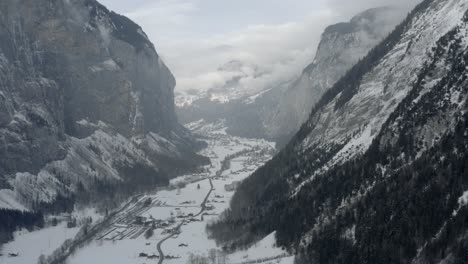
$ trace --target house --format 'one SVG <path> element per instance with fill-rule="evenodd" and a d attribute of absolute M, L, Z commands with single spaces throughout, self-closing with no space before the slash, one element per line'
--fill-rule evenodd
<path fill-rule="evenodd" d="M 138 225 L 142 225 L 146 222 L 147 218 L 142 216 L 136 216 L 135 219 L 134 223 Z"/>
<path fill-rule="evenodd" d="M 240 184 L 242 182 L 238 181 L 235 181 L 230 184 L 226 184 L 225 187 L 224 185 L 225 191 L 230 192 L 232 192 L 236 190 Z"/>
<path fill-rule="evenodd" d="M 214 206 L 210 204 L 211 205 L 206 205 L 205 208 L 205 210 L 210 211 L 210 210 L 214 210 L 216 208 Z"/>
<path fill-rule="evenodd" d="M 156 221 L 153 219 L 149 218 L 148 220 L 147 218 L 145 222 L 144 220 L 144 225 L 148 227 L 151 226 L 156 225 Z"/>
<path fill-rule="evenodd" d="M 151 205 L 152 203 L 152 199 L 151 198 L 147 198 L 144 202 L 144 206 L 147 207 Z"/>

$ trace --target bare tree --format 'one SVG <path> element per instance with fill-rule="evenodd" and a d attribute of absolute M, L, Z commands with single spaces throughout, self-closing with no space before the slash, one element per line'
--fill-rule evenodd
<path fill-rule="evenodd" d="M 191 254 L 189 255 L 188 264 L 208 264 L 209 262 L 208 258 L 205 256 Z"/>
<path fill-rule="evenodd" d="M 47 262 L 46 261 L 46 257 L 43 255 L 42 255 L 39 257 L 38 264 L 46 264 Z"/>
<path fill-rule="evenodd" d="M 212 264 L 216 264 L 217 254 L 217 250 L 215 249 L 210 249 L 208 253 L 208 258 L 211 262 Z"/>
<path fill-rule="evenodd" d="M 219 264 L 226 264 L 228 260 L 228 258 L 226 252 L 222 251 L 218 251 L 218 257 L 217 255 L 218 263 Z"/>

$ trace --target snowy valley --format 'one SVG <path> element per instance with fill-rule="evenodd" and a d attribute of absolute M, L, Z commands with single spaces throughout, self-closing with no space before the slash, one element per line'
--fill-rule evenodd
<path fill-rule="evenodd" d="M 122 16 L 95 0 L 0 0 L 0 264 L 300 264 L 467 264 L 468 256 L 468 0 L 378 0 L 372 5 L 366 0 L 336 0 L 323 2 L 305 1 L 301 4 L 322 12 L 313 13 L 296 10 L 305 18 L 301 23 L 285 9 L 296 9 L 290 2 L 256 6 L 260 1 L 212 3 L 186 0 L 150 1 L 101 0 L 121 10 Z M 273 17 L 285 19 L 285 24 L 251 26 L 240 11 L 230 25 L 224 24 L 236 6 L 263 13 L 273 8 Z M 226 33 L 233 24 L 244 24 L 244 31 Z M 195 42 L 196 27 L 225 33 L 203 32 Z M 211 14 L 215 10 L 227 12 L 222 19 Z M 145 24 L 148 34 L 130 18 Z M 268 19 L 253 12 L 258 23 Z"/>
<path fill-rule="evenodd" d="M 207 232 L 206 225 L 219 217 L 228 207 L 232 196 L 239 183 L 270 159 L 276 152 L 274 143 L 263 140 L 240 138 L 226 134 L 224 123 L 211 124 L 202 120 L 188 125 L 192 132 L 207 142 L 208 146 L 198 154 L 211 158 L 211 164 L 203 167 L 199 173 L 184 175 L 171 180 L 168 187 L 161 187 L 153 192 L 137 195 L 131 198 L 119 208 L 109 214 L 107 218 L 103 215 L 93 215 L 94 209 L 89 209 L 85 212 L 75 212 L 69 217 L 92 217 L 92 222 L 85 225 L 88 232 L 87 236 L 78 232 L 81 226 L 70 228 L 66 228 L 67 218 L 56 226 L 32 232 L 16 232 L 14 241 L 3 245 L 1 261 L 7 263 L 34 263 L 41 257 L 47 263 L 67 259 L 66 263 L 74 264 L 96 262 L 122 264 L 143 262 L 150 263 L 188 263 L 190 258 L 207 259 L 217 258 L 215 263 L 292 263 L 293 257 L 286 252 L 275 246 L 274 233 L 268 236 L 248 249 L 234 252 L 230 252 L 217 245 Z M 37 247 L 38 238 L 49 242 Z M 33 246 L 35 251 L 25 250 Z M 8 254 L 19 254 L 15 258 Z"/>

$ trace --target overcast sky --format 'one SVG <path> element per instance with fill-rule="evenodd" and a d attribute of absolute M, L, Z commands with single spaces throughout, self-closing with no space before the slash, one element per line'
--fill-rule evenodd
<path fill-rule="evenodd" d="M 223 77 L 215 70 L 221 65 L 231 60 L 239 60 L 256 65 L 270 72 L 279 80 L 298 74 L 307 65 L 312 61 L 322 32 L 326 26 L 336 22 L 347 21 L 354 15 L 368 8 L 385 5 L 405 5 L 408 9 L 421 0 L 222 0 L 99 0 L 110 9 L 127 16 L 141 25 L 155 45 L 157 50 L 176 77 L 179 90 L 193 89 L 206 89 L 223 83 Z"/>

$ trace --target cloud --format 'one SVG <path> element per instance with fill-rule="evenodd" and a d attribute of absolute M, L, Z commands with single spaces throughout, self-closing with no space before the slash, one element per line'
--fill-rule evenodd
<path fill-rule="evenodd" d="M 314 53 L 320 39 L 320 33 L 332 20 L 332 14 L 327 10 L 321 10 L 320 12 L 311 14 L 302 22 L 289 22 L 271 25 L 261 24 L 251 25 L 236 31 L 213 35 L 202 39 L 193 38 L 173 39 L 168 39 L 159 42 L 158 48 L 171 69 L 177 77 L 178 90 L 198 89 L 205 90 L 219 86 L 230 80 L 233 76 L 216 70 L 222 65 L 231 60 L 239 60 L 247 64 L 257 65 L 266 73 L 261 78 L 244 78 L 243 83 L 246 88 L 258 89 L 260 85 L 263 86 L 289 78 L 300 73 L 305 66 L 313 59 Z"/>
<path fill-rule="evenodd" d="M 239 0 L 235 1 L 203 0 L 134 0 L 131 6 L 127 0 L 105 0 L 110 8 L 115 8 L 140 24 L 155 44 L 159 54 L 177 78 L 177 91 L 184 91 L 192 89 L 205 90 L 221 86 L 231 79 L 233 74 L 217 70 L 220 66 L 231 60 L 237 60 L 260 67 L 264 74 L 259 78 L 243 78 L 240 84 L 247 89 L 260 89 L 291 78 L 301 73 L 302 69 L 312 61 L 322 33 L 326 26 L 338 22 L 347 21 L 354 15 L 368 8 L 386 5 L 402 5 L 409 10 L 409 6 L 414 5 L 419 0 L 295 0 L 290 2 L 281 0 Z"/>
<path fill-rule="evenodd" d="M 187 22 L 190 14 L 196 11 L 196 5 L 194 1 L 189 2 L 181 0 L 161 0 L 146 4 L 130 12 L 125 13 L 125 15 L 133 19 L 138 21 L 142 21 L 146 24 L 159 27 L 171 27 L 183 25 Z"/>
<path fill-rule="evenodd" d="M 383 6 L 397 6 L 409 10 L 422 1 L 423 0 L 361 0 L 326 0 L 326 3 L 329 8 L 335 12 L 338 16 L 343 17 L 350 17 L 366 9 Z"/>

